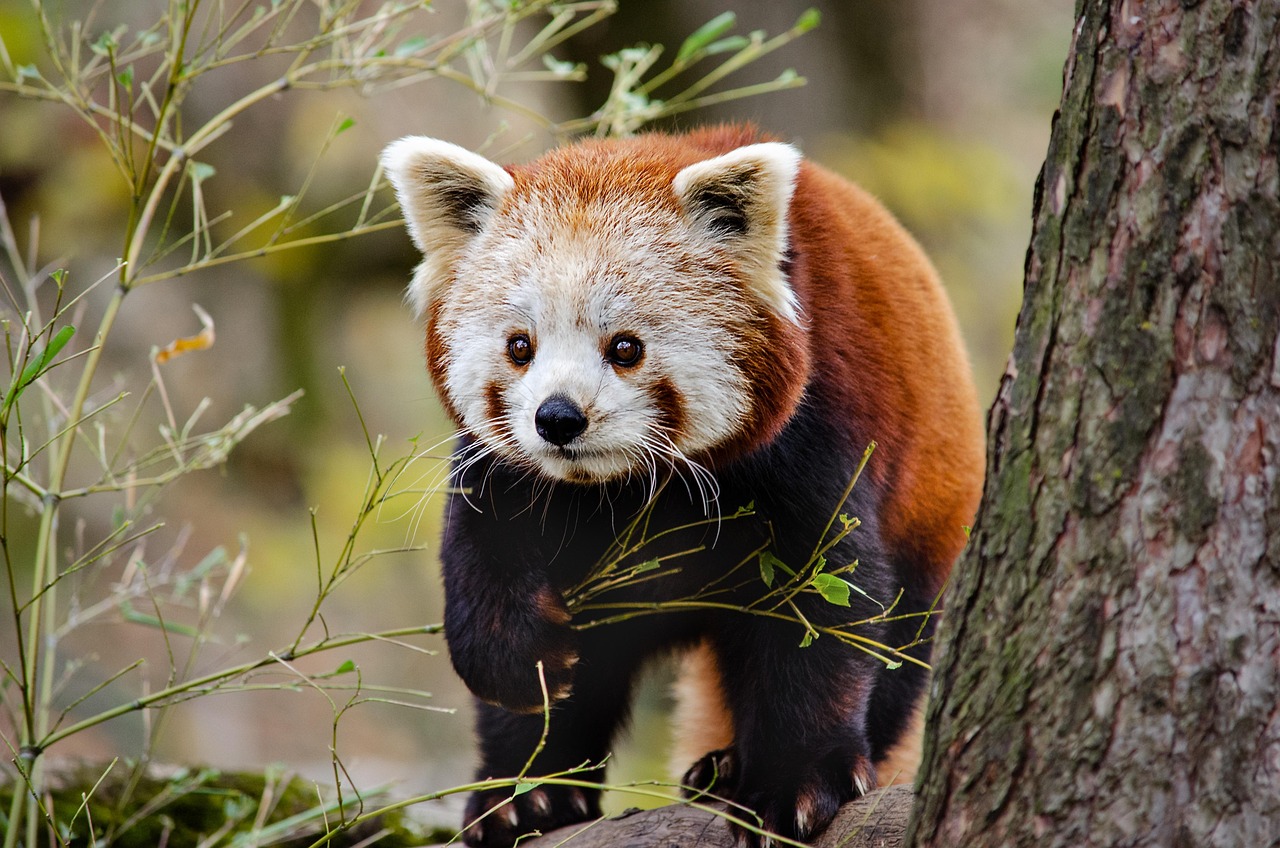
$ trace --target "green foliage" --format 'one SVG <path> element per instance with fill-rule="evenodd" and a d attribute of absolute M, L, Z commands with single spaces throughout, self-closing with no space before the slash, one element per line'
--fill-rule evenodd
<path fill-rule="evenodd" d="M 736 24 L 736 15 L 727 11 L 704 24 L 684 40 L 671 63 L 663 70 L 654 72 L 664 50 L 661 45 L 640 44 L 603 57 L 602 62 L 614 75 L 613 85 L 605 103 L 587 118 L 567 122 L 559 127 L 562 133 L 594 132 L 598 135 L 627 135 L 635 132 L 646 123 L 699 108 L 744 97 L 792 88 L 805 84 L 805 80 L 789 68 L 770 82 L 724 90 L 712 90 L 725 78 L 750 63 L 786 45 L 818 25 L 820 17 L 815 9 L 805 11 L 789 30 L 772 38 L 760 30 L 745 35 L 725 36 Z M 705 60 L 724 55 L 717 65 L 699 78 L 686 82 L 693 68 Z M 668 93 L 677 79 L 682 81 L 673 93 Z"/>
<path fill-rule="evenodd" d="M 35 351 L 28 348 L 29 360 L 19 373 L 15 368 L 13 379 L 0 407 L 0 420 L 7 420 L 8 411 L 25 389 L 50 368 L 54 357 L 65 347 L 75 333 L 75 328 L 69 325 L 61 328 L 43 348 Z"/>
<path fill-rule="evenodd" d="M 878 659 L 889 668 L 898 668 L 904 661 L 923 666 L 920 660 L 905 653 L 923 641 L 923 631 L 935 611 L 931 609 L 919 614 L 898 613 L 897 608 L 901 596 L 886 600 L 874 598 L 844 576 L 856 571 L 857 561 L 830 570 L 826 555 L 861 524 L 841 512 L 875 449 L 875 442 L 869 444 L 807 561 L 799 569 L 787 564 L 773 552 L 774 540 L 768 539 L 726 572 L 715 574 L 705 585 L 688 597 L 655 603 L 612 601 L 602 596 L 647 580 L 659 580 L 682 569 L 682 558 L 704 550 L 703 544 L 631 566 L 623 564 L 660 540 L 691 529 L 719 524 L 719 532 L 733 532 L 732 523 L 755 515 L 753 504 L 738 509 L 730 516 L 709 518 L 677 527 L 650 528 L 650 510 L 644 510 L 622 532 L 612 548 L 580 583 L 565 592 L 569 611 L 606 613 L 576 627 L 583 628 L 602 626 L 639 616 L 694 609 L 712 609 L 766 617 L 791 623 L 799 627 L 801 648 L 825 634 Z M 879 612 L 835 626 L 816 626 L 808 620 L 795 600 L 802 593 L 817 595 L 834 606 L 851 607 L 852 593 L 856 593 L 879 608 Z M 915 638 L 907 645 L 885 645 L 865 635 L 868 625 L 909 617 L 920 619 Z M 770 590 L 746 607 L 734 603 L 739 592 L 758 578 Z M 749 572 L 750 564 L 758 565 L 759 578 Z"/>
<path fill-rule="evenodd" d="M 38 845 L 47 822 L 53 844 L 246 845 L 300 838 L 321 843 L 364 839 L 378 814 L 351 782 L 339 754 L 337 724 L 353 707 L 370 701 L 429 711 L 428 693 L 367 682 L 357 661 L 347 657 L 324 673 L 309 673 L 298 665 L 303 658 L 371 643 L 424 652 L 412 639 L 439 635 L 439 624 L 371 632 L 331 633 L 323 611 L 346 580 L 379 556 L 416 549 L 370 547 L 367 527 L 380 512 L 426 499 L 408 472 L 429 453 L 417 447 L 391 461 L 359 415 L 371 467 L 353 517 L 334 552 L 314 510 L 315 598 L 289 643 L 273 650 L 251 645 L 248 661 L 210 663 L 204 649 L 221 638 L 216 623 L 249 569 L 246 539 L 234 554 L 219 546 L 188 566 L 179 540 L 168 551 L 156 548 L 165 524 L 151 515 L 171 483 L 219 465 L 260 427 L 292 412 L 299 392 L 208 425 L 208 398 L 185 410 L 173 399 L 169 362 L 215 344 L 214 320 L 195 305 L 201 329 L 143 355 L 128 352 L 119 322 L 138 289 L 261 258 L 302 257 L 308 249 L 402 226 L 378 172 L 335 199 L 317 200 L 316 184 L 335 142 L 357 124 L 339 113 L 316 142 L 316 155 L 293 189 L 260 205 L 231 205 L 212 147 L 238 138 L 238 128 L 294 93 L 354 89 L 367 95 L 435 79 L 462 85 L 487 103 L 521 114 L 553 134 L 629 132 L 658 117 L 721 100 L 800 84 L 794 73 L 767 85 L 715 91 L 732 72 L 787 43 L 817 22 L 811 13 L 781 37 L 729 36 L 733 17 L 715 19 L 686 39 L 670 69 L 655 75 L 634 53 L 608 61 L 618 78 L 609 101 L 592 116 L 560 125 L 503 92 L 512 83 L 580 80 L 586 69 L 554 58 L 555 47 L 613 14 L 614 0 L 469 0 L 463 27 L 442 32 L 430 4 L 401 0 L 369 5 L 341 0 L 196 0 L 161 3 L 153 16 L 107 1 L 77 19 L 62 5 L 37 0 L 23 12 L 0 6 L 0 108 L 9 120 L 14 102 L 55 106 L 98 145 L 71 183 L 71 208 L 105 209 L 115 266 L 98 278 L 86 278 L 74 221 L 19 236 L 0 197 L 0 309 L 8 366 L 0 409 L 0 546 L 10 603 L 5 620 L 17 650 L 0 674 L 0 702 L 13 719 L 0 734 L 13 759 L 3 818 L 4 848 Z M 312 690 L 331 707 L 334 798 L 321 800 L 301 781 L 269 774 L 260 781 L 200 770 L 152 779 L 145 765 L 170 707 L 208 694 L 265 689 Z M 44 753 L 119 716 L 147 713 L 145 746 L 133 766 L 109 769 L 60 793 L 43 768 Z M 144 679 L 142 657 L 105 672 L 67 648 L 67 635 L 88 624 L 125 626 L 154 639 L 162 667 Z M 102 352 L 117 347 L 140 390 L 129 392 L 110 380 Z M 710 57 L 723 57 L 713 70 L 681 88 L 672 79 Z M 65 272 L 43 262 L 40 232 L 59 235 L 48 251 L 68 259 Z M 666 566 L 655 558 L 613 579 L 647 579 Z M 80 511 L 111 516 L 109 527 L 90 521 L 73 533 Z M 51 139 L 52 125 L 27 135 Z M 32 531 L 16 544 L 15 528 Z"/>
<path fill-rule="evenodd" d="M 851 586 L 848 582 L 833 574 L 816 573 L 811 581 L 812 587 L 828 602 L 834 605 L 846 607 L 850 606 L 850 596 Z"/>
<path fill-rule="evenodd" d="M 114 763 L 101 773 L 84 766 L 57 776 L 48 789 L 46 811 L 57 825 L 57 843 L 72 845 L 112 845 L 118 848 L 153 848 L 162 844 L 175 848 L 245 848 L 253 845 L 308 846 L 325 832 L 325 821 L 342 815 L 336 800 L 318 797 L 314 784 L 272 767 L 263 772 L 223 772 L 212 769 L 181 769 L 166 775 L 138 774 L 135 764 Z M 451 833 L 429 834 L 397 812 L 373 818 L 328 843 L 335 846 L 354 846 L 376 836 L 376 844 L 385 848 L 405 848 L 450 838 Z M 8 809 L 14 787 L 12 783 L 0 787 L 0 808 Z"/>

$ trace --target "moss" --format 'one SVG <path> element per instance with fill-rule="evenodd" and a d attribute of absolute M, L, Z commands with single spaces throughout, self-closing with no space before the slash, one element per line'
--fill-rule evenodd
<path fill-rule="evenodd" d="M 1075 482 L 1072 505 L 1086 515 L 1100 516 L 1116 504 L 1136 477 L 1152 431 L 1161 417 L 1164 403 L 1172 387 L 1173 338 L 1165 320 L 1159 319 L 1159 328 L 1144 319 L 1155 307 L 1141 283 L 1128 296 L 1103 299 L 1099 331 L 1089 351 L 1093 364 L 1092 408 L 1083 411 L 1089 415 L 1083 423 L 1083 441 L 1091 448 L 1080 460 L 1082 472 Z M 1136 304 L 1142 307 L 1137 316 L 1130 314 Z M 1133 363 L 1143 363 L 1145 367 L 1135 368 Z"/>
<path fill-rule="evenodd" d="M 319 799 L 315 785 L 299 778 L 267 773 L 226 773 L 211 769 L 184 769 L 166 777 L 147 775 L 135 778 L 128 768 L 118 766 L 103 777 L 104 769 L 85 766 L 57 776 L 49 793 L 53 801 L 53 819 L 64 843 L 72 846 L 93 845 L 115 848 L 153 848 L 159 844 L 174 848 L 194 848 L 198 845 L 254 845 L 307 846 L 325 831 L 325 808 L 330 824 L 338 819 L 330 798 Z M 397 811 L 337 836 L 328 844 L 337 848 L 356 845 L 381 832 L 374 844 L 383 848 L 405 848 L 435 841 L 439 834 L 424 834 Z M 0 785 L 0 820 L 9 806 L 14 784 Z M 255 831 L 257 825 L 262 841 L 244 838 Z M 260 809 L 268 810 L 259 823 Z"/>
<path fill-rule="evenodd" d="M 1217 475 L 1214 459 L 1203 445 L 1198 432 L 1193 432 L 1184 440 L 1180 459 L 1173 474 L 1163 482 L 1171 503 L 1178 504 L 1180 511 L 1179 526 L 1183 535 L 1194 546 L 1200 546 L 1208 538 L 1208 531 L 1217 520 L 1221 497 L 1211 489 L 1210 483 Z"/>

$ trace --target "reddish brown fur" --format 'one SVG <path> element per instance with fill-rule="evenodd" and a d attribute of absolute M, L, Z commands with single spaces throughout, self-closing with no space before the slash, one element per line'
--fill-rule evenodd
<path fill-rule="evenodd" d="M 813 391 L 834 400 L 830 408 L 848 411 L 848 419 L 836 423 L 861 448 L 873 438 L 879 445 L 868 469 L 889 491 L 880 526 L 891 549 L 915 553 L 931 570 L 919 577 L 934 591 L 940 588 L 965 542 L 964 529 L 976 511 L 984 465 L 982 427 L 967 360 L 943 292 L 930 263 L 898 222 L 869 194 L 806 159 L 801 168 L 790 211 L 792 253 L 789 277 L 801 305 L 804 329 L 767 312 L 755 332 L 742 339 L 741 362 L 754 392 L 752 418 L 739 437 L 716 450 L 712 462 L 723 462 L 777 435 L 793 413 L 812 372 Z M 581 215 L 586 200 L 607 198 L 622 190 L 655 206 L 677 207 L 671 181 L 685 166 L 768 138 L 747 126 L 720 126 L 682 136 L 646 135 L 623 141 L 589 142 L 553 151 L 532 165 L 509 168 L 516 180 L 515 195 L 533 190 Z M 628 173 L 625 189 L 617 182 L 618 173 Z"/>
<path fill-rule="evenodd" d="M 505 416 L 507 409 L 500 384 L 492 383 L 487 386 L 485 391 L 486 403 L 486 413 L 491 422 L 501 422 L 505 427 Z"/>
<path fill-rule="evenodd" d="M 770 441 L 779 434 L 793 414 L 805 388 L 803 376 L 809 372 L 811 355 L 802 329 L 772 313 L 765 313 L 756 333 L 743 339 L 741 366 L 748 379 L 753 398 L 750 417 L 738 436 L 716 449 L 713 459 L 716 464 L 725 463 L 758 445 Z"/>
<path fill-rule="evenodd" d="M 548 621 L 558 625 L 568 624 L 572 617 L 565 607 L 563 600 L 559 595 L 548 587 L 544 587 L 535 593 L 534 600 L 535 606 Z"/>
<path fill-rule="evenodd" d="M 587 229 L 594 223 L 585 216 L 590 202 L 616 197 L 678 212 L 679 206 L 671 187 L 677 173 L 689 165 L 765 139 L 750 126 L 719 126 L 681 136 L 645 135 L 626 140 L 590 141 L 552 151 L 532 164 L 508 167 L 516 183 L 509 203 L 534 192 L 543 198 L 543 208 L 548 205 L 565 211 L 571 224 L 575 215 L 584 217 L 580 225 Z M 729 461 L 751 447 L 776 437 L 793 413 L 805 389 L 803 376 L 809 373 L 811 344 L 806 344 L 804 330 L 770 312 L 763 312 L 759 324 L 740 339 L 740 363 L 754 394 L 750 417 L 738 437 L 717 448 L 711 460 L 716 463 Z M 628 174 L 624 184 L 616 178 L 619 173 Z"/>
<path fill-rule="evenodd" d="M 685 422 L 684 399 L 679 391 L 671 380 L 663 378 L 650 389 L 649 393 L 654 405 L 660 411 L 659 425 L 663 431 L 671 437 L 674 441 L 681 432 Z"/>
<path fill-rule="evenodd" d="M 950 309 L 931 265 L 898 223 L 868 193 L 807 161 L 802 167 L 792 209 L 792 241 L 797 257 L 790 277 L 811 322 L 809 340 L 815 364 L 815 392 L 840 400 L 831 407 L 849 411 L 850 420 L 841 423 L 854 437 L 879 443 L 868 471 L 888 484 L 880 528 L 891 549 L 916 552 L 933 570 L 922 577 L 934 591 L 940 588 L 965 542 L 964 529 L 976 513 L 984 467 L 983 431 L 968 365 Z"/>
<path fill-rule="evenodd" d="M 443 390 L 448 364 L 448 347 L 441 333 L 439 317 L 442 302 L 437 299 L 430 303 L 427 312 L 424 348 L 429 375 L 437 389 L 436 393 L 446 413 L 455 421 L 460 421 L 460 416 L 447 392 Z"/>
<path fill-rule="evenodd" d="M 788 304 L 771 300 L 739 275 L 740 256 L 718 242 L 691 259 L 677 234 L 645 240 L 642 248 L 673 260 L 662 270 L 676 280 L 690 280 L 681 309 L 708 309 L 721 329 L 732 329 L 732 364 L 741 371 L 749 402 L 741 423 L 726 409 L 721 420 L 734 422 L 734 434 L 693 460 L 715 472 L 784 431 L 805 395 L 830 425 L 831 443 L 805 446 L 842 454 L 831 468 L 845 469 L 872 439 L 879 445 L 867 471 L 878 497 L 877 530 L 896 576 L 904 571 L 913 595 L 931 597 L 940 590 L 965 541 L 964 529 L 977 509 L 984 464 L 982 427 L 967 360 L 945 295 L 930 264 L 903 228 L 868 194 L 815 164 L 801 162 L 788 215 L 790 248 L 783 271 L 799 305 L 799 323 L 788 318 Z M 655 211 L 654 220 L 688 221 L 673 183 L 683 168 L 767 139 L 749 127 L 728 126 L 677 136 L 655 135 L 578 144 L 552 151 L 532 164 L 508 167 L 514 185 L 500 200 L 503 226 L 520 239 L 544 223 L 549 208 L 569 232 L 597 229 L 602 203 L 616 216 L 639 209 Z M 739 689 L 731 691 L 711 644 L 705 643 L 688 658 L 681 683 L 679 768 L 734 741 L 735 709 L 750 711 Z M 921 706 L 903 698 L 902 709 L 914 709 L 908 729 L 895 726 L 873 764 L 863 756 L 845 777 L 861 791 L 877 782 L 910 781 L 919 758 Z M 835 727 L 865 708 L 876 681 L 851 664 L 829 670 L 830 693 L 801 703 L 816 726 Z M 661 378 L 645 384 L 659 427 L 674 439 L 699 423 L 698 413 L 721 414 L 721 410 L 691 410 L 673 379 Z M 451 357 L 441 331 L 441 298 L 427 301 L 427 363 L 449 414 L 462 422 L 444 386 Z M 516 442 L 500 382 L 484 387 L 483 409 L 500 442 Z M 823 816 L 821 800 L 830 785 L 797 786 L 792 809 L 807 820 Z M 563 624 L 569 616 L 548 589 L 532 597 L 532 609 L 548 622 Z M 695 288 L 707 279 L 738 282 L 741 298 Z M 554 673 L 576 662 L 577 655 L 559 652 L 546 668 Z M 591 484 L 586 470 L 570 469 L 565 479 Z M 554 700 L 568 695 L 568 682 L 550 692 Z M 803 433 L 824 433 L 809 420 Z"/>
<path fill-rule="evenodd" d="M 945 295 L 929 262 L 896 220 L 865 192 L 807 160 L 801 167 L 790 211 L 791 258 L 787 275 L 801 305 L 803 328 L 765 311 L 759 325 L 741 339 L 740 362 L 754 393 L 750 419 L 737 438 L 712 453 L 714 467 L 777 435 L 794 412 L 806 384 L 847 417 L 833 423 L 859 452 L 873 438 L 879 445 L 868 470 L 887 493 L 879 526 L 890 549 L 922 566 L 918 578 L 927 593 L 939 591 L 965 542 L 964 528 L 976 512 L 984 464 L 981 422 L 967 362 Z M 617 173 L 636 174 L 627 189 L 640 192 L 648 204 L 675 206 L 671 182 L 678 170 L 697 161 L 766 139 L 747 127 L 719 127 L 681 137 L 643 136 L 629 141 L 582 145 L 554 152 L 531 169 L 516 169 L 517 181 L 569 198 L 571 191 L 602 198 L 615 190 Z M 678 737 L 680 768 L 701 752 L 723 747 L 731 737 L 714 662 L 698 650 L 682 676 L 684 725 Z M 877 765 L 884 782 L 910 782 L 918 759 L 922 720 L 918 704 L 909 730 Z M 655 397 L 655 405 L 665 410 L 672 406 Z"/>

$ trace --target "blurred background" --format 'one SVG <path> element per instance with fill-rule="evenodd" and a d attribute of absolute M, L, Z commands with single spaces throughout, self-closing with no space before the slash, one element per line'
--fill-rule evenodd
<path fill-rule="evenodd" d="M 131 292 L 106 351 L 98 395 L 144 391 L 151 378 L 151 351 L 201 330 L 191 304 L 203 306 L 216 326 L 216 342 L 163 365 L 168 403 L 181 421 L 208 398 L 203 420 L 217 422 L 303 389 L 289 416 L 256 430 L 222 467 L 183 477 L 144 506 L 165 528 L 146 539 L 143 557 L 153 569 L 194 570 L 218 547 L 230 562 L 245 550 L 243 575 L 191 667 L 193 674 L 251 659 L 291 641 L 316 600 L 317 542 L 324 562 L 338 554 L 360 501 L 369 471 L 369 449 L 338 368 L 343 367 L 370 434 L 385 436 L 385 458 L 436 443 L 450 434 L 423 369 L 420 332 L 401 296 L 417 256 L 402 229 L 205 270 Z M 619 11 L 553 50 L 557 61 L 586 65 L 587 82 L 510 82 L 501 93 L 557 121 L 588 114 L 606 98 L 612 78 L 599 57 L 640 42 L 676 47 L 694 29 L 727 9 L 737 13 L 737 32 L 784 32 L 811 6 L 821 11 L 821 26 L 741 72 L 738 85 L 773 79 L 789 67 L 808 80 L 803 87 L 728 103 L 661 122 L 663 128 L 745 119 L 797 143 L 808 156 L 860 182 L 885 202 L 923 244 L 942 273 L 963 326 L 984 405 L 990 403 L 1011 344 L 1029 230 L 1033 183 L 1044 153 L 1072 24 L 1070 4 L 1045 0 L 851 0 L 747 2 L 726 0 L 621 0 Z M 356 784 L 416 795 L 466 781 L 473 766 L 468 697 L 450 670 L 441 639 L 407 640 L 438 655 L 380 642 L 315 659 L 311 674 L 355 660 L 363 682 L 431 692 L 430 701 L 389 693 L 344 712 L 334 731 L 336 705 L 306 686 L 201 697 L 157 715 L 131 714 L 65 740 L 49 756 L 99 761 L 140 754 L 151 738 L 155 760 L 249 769 L 278 761 L 314 779 L 332 781 L 331 745 Z M 534 157 L 556 139 L 544 128 L 444 78 L 376 93 L 290 91 L 247 113 L 202 155 L 214 173 L 203 183 L 210 208 L 258 208 L 298 189 L 335 123 L 350 119 L 311 175 L 308 206 L 315 209 L 368 186 L 381 147 L 403 134 L 429 134 L 514 162 Z M 59 103 L 26 99 L 0 88 L 0 191 L 19 244 L 36 243 L 37 264 L 58 263 L 80 287 L 110 271 L 121 251 L 129 194 L 94 131 Z M 372 632 L 441 620 L 436 549 L 440 504 L 427 497 L 376 513 L 365 533 L 365 548 L 419 545 L 422 551 L 377 556 L 325 602 L 322 619 L 330 632 Z M 71 714 L 85 715 L 164 685 L 175 651 L 181 668 L 188 649 L 134 617 L 113 609 L 63 633 L 59 658 L 80 663 L 66 683 L 66 704 L 138 657 L 148 662 L 87 697 Z M 633 733 L 616 754 L 615 780 L 665 777 L 666 670 L 657 668 L 642 688 Z M 0 0 L 0 34 L 13 65 L 47 62 L 38 19 L 27 0 Z M 64 1 L 49 14 L 70 21 L 92 14 L 87 30 L 142 25 L 156 14 L 152 0 Z M 194 125 L 264 78 L 263 66 L 248 62 L 226 68 L 186 101 Z M 130 564 L 124 555 L 60 595 L 69 614 L 109 595 Z M 72 505 L 58 541 L 71 550 L 119 505 L 84 498 Z M 35 521 L 18 503 L 9 517 L 13 561 L 29 562 Z M 427 20 L 445 33 L 465 24 L 463 3 L 440 0 Z M 439 465 L 421 458 L 404 477 L 421 488 L 439 480 Z M 109 286 L 83 301 L 83 327 L 93 326 Z M 7 659 L 15 652 L 12 626 L 3 626 L 0 647 Z M 429 712 L 391 702 L 425 703 L 453 712 Z M 71 477 L 92 478 L 93 469 L 77 466 Z"/>

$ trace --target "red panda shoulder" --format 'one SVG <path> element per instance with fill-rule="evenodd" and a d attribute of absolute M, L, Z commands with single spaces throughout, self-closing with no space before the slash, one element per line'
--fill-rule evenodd
<path fill-rule="evenodd" d="M 804 312 L 813 369 L 808 390 L 839 432 L 845 432 L 859 450 L 874 438 L 878 447 L 868 470 L 886 493 L 880 524 L 890 548 L 906 560 L 929 564 L 926 582 L 940 587 L 965 542 L 964 528 L 976 512 L 985 462 L 982 423 L 967 356 L 944 289 L 923 251 L 895 218 L 867 192 L 818 165 L 804 163 L 790 211 L 793 258 L 791 281 Z"/>

